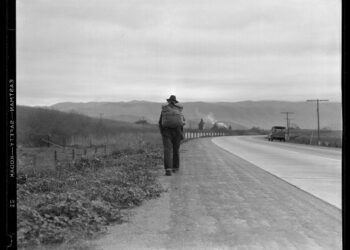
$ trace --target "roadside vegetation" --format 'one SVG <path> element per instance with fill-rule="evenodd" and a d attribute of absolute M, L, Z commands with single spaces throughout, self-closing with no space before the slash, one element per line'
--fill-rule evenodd
<path fill-rule="evenodd" d="M 157 177 L 163 173 L 162 163 L 161 138 L 156 127 L 129 124 L 102 120 L 102 127 L 98 120 L 76 114 L 69 114 L 48 110 L 41 110 L 28 109 L 32 114 L 22 114 L 26 117 L 21 117 L 18 136 L 19 144 L 17 150 L 17 235 L 18 249 L 87 249 L 80 243 L 85 239 L 90 239 L 98 236 L 106 231 L 107 226 L 127 221 L 129 208 L 141 205 L 143 201 L 158 197 L 164 191 L 162 187 L 157 181 Z M 101 138 L 100 142 L 96 140 L 93 145 L 81 144 L 63 144 L 73 135 L 82 137 Z M 55 145 L 48 145 L 40 140 L 49 133 Z M 99 132 L 96 128 L 102 129 L 105 133 Z M 67 119 L 63 122 L 56 119 Z M 62 141 L 55 139 L 60 137 Z"/>
<path fill-rule="evenodd" d="M 121 211 L 139 205 L 145 200 L 158 197 L 163 190 L 156 179 L 161 173 L 162 156 L 160 151 L 159 136 L 155 134 L 152 141 L 140 141 L 140 134 L 137 138 L 130 136 L 127 140 L 135 142 L 133 146 L 114 148 L 106 155 L 102 154 L 89 157 L 82 157 L 70 162 L 66 161 L 61 163 L 55 168 L 49 165 L 34 169 L 23 162 L 18 168 L 18 186 L 17 190 L 18 208 L 18 239 L 19 249 L 34 249 L 41 246 L 47 249 L 54 244 L 65 244 L 73 249 L 77 247 L 74 243 L 80 240 L 96 236 L 105 231 L 107 226 L 116 223 L 121 223 L 127 219 Z M 19 160 L 26 153 L 26 149 L 19 150 Z"/>
<path fill-rule="evenodd" d="M 290 131 L 290 142 L 304 144 L 314 145 L 318 145 L 317 131 L 313 130 L 301 129 L 293 129 L 291 130 Z M 326 130 L 320 130 L 320 141 L 321 145 L 319 146 L 334 147 L 341 148 L 342 146 L 342 131 Z"/>

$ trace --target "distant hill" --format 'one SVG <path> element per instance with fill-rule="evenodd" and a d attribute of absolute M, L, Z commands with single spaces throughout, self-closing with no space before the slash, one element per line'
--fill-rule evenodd
<path fill-rule="evenodd" d="M 128 122 L 94 118 L 72 112 L 69 113 L 45 108 L 36 108 L 24 106 L 17 106 L 17 139 L 19 144 L 25 145 L 38 146 L 44 143 L 42 139 L 47 137 L 50 134 L 52 141 L 60 145 L 64 145 L 72 136 L 88 136 L 93 135 L 102 136 L 106 136 L 124 132 L 141 131 L 155 131 L 159 129 L 154 125 L 141 125 L 130 123 Z"/>
<path fill-rule="evenodd" d="M 295 113 L 290 115 L 292 124 L 301 128 L 310 129 L 317 128 L 316 103 L 300 102 L 270 101 L 244 101 L 242 102 L 220 102 L 216 103 L 194 102 L 181 103 L 184 107 L 184 114 L 187 120 L 187 126 L 197 127 L 198 122 L 203 118 L 207 127 L 211 127 L 215 121 L 219 121 L 223 122 L 235 129 L 245 129 L 253 127 L 259 127 L 264 129 L 268 129 L 275 125 L 286 125 L 286 116 L 280 113 L 286 111 Z M 157 123 L 159 118 L 161 103 L 142 101 L 134 101 L 130 102 L 99 102 L 77 103 L 68 102 L 55 104 L 47 108 L 68 112 L 72 111 L 92 117 L 99 117 L 102 113 L 104 118 L 133 122 L 139 119 L 145 118 L 151 123 Z M 342 110 L 341 103 L 328 102 L 320 104 L 320 118 L 321 128 L 326 127 L 335 130 L 342 130 Z"/>

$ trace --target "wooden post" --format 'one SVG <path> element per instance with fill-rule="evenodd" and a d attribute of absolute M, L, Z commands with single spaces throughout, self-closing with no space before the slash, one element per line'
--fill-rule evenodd
<path fill-rule="evenodd" d="M 37 156 L 35 155 L 33 155 L 33 164 L 34 168 L 36 168 Z"/>
<path fill-rule="evenodd" d="M 56 170 L 57 164 L 57 152 L 55 149 L 54 154 L 54 164 Z"/>
<path fill-rule="evenodd" d="M 84 156 L 88 155 L 87 154 L 87 149 L 85 147 L 84 152 Z"/>
<path fill-rule="evenodd" d="M 76 159 L 75 158 L 75 151 L 76 150 L 72 149 L 72 160 Z"/>

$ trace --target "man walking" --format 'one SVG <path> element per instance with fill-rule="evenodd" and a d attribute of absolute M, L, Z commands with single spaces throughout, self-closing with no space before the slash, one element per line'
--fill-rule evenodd
<path fill-rule="evenodd" d="M 179 153 L 180 143 L 183 138 L 184 140 L 183 132 L 183 128 L 185 121 L 182 111 L 183 107 L 179 104 L 174 95 L 171 95 L 167 100 L 168 104 L 162 105 L 162 109 L 159 121 L 159 126 L 162 137 L 164 149 L 164 161 L 165 173 L 167 176 L 171 176 L 172 172 L 176 173 L 179 169 Z"/>

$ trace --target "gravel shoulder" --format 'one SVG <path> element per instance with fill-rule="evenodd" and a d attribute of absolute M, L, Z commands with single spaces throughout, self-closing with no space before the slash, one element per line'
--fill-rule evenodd
<path fill-rule="evenodd" d="M 170 177 L 164 176 L 160 177 L 160 181 L 167 190 L 159 199 L 147 201 L 141 206 L 132 210 L 132 215 L 129 222 L 111 227 L 107 235 L 91 243 L 97 249 L 109 250 L 116 249 L 254 249 L 342 249 L 341 229 L 341 210 L 296 187 L 243 159 L 218 147 L 208 138 L 201 138 L 184 143 L 181 148 L 181 159 L 180 172 Z"/>

